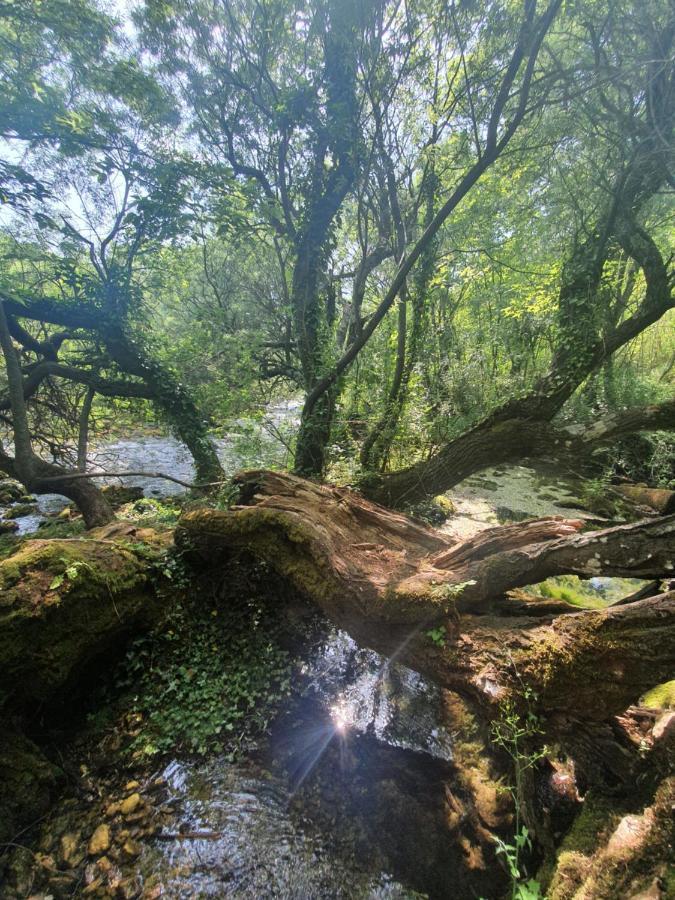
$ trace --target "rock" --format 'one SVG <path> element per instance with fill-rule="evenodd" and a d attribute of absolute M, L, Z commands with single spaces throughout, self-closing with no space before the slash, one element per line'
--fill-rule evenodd
<path fill-rule="evenodd" d="M 2 479 L 0 482 L 0 505 L 5 505 L 22 500 L 26 496 L 24 487 L 17 481 L 13 479 Z"/>
<path fill-rule="evenodd" d="M 20 544 L 13 554 L 0 561 L 0 705 L 8 698 L 16 710 L 48 701 L 62 689 L 79 684 L 78 676 L 98 656 L 117 644 L 123 635 L 152 626 L 161 617 L 163 606 L 155 591 L 155 575 L 150 576 L 149 555 L 161 553 L 164 538 L 151 531 L 120 527 L 117 522 L 115 532 L 106 527 L 89 532 L 87 537 L 77 541 L 33 539 Z M 137 542 L 145 540 L 147 545 L 139 551 L 128 546 L 130 535 Z"/>
<path fill-rule="evenodd" d="M 120 812 L 120 806 L 119 802 L 113 802 L 108 804 L 105 810 L 106 817 L 111 818 L 119 814 Z"/>
<path fill-rule="evenodd" d="M 132 839 L 128 839 L 124 844 L 122 848 L 122 858 L 126 861 L 131 861 L 140 855 L 141 849 L 139 844 Z"/>
<path fill-rule="evenodd" d="M 139 486 L 131 486 L 109 485 L 102 488 L 102 491 L 110 505 L 115 509 L 127 503 L 138 501 L 143 497 L 143 488 Z"/>
<path fill-rule="evenodd" d="M 608 842 L 606 852 L 608 856 L 622 856 L 629 852 L 633 852 L 640 848 L 644 842 L 651 827 L 653 817 L 649 809 L 642 815 L 627 815 L 622 818 Z"/>
<path fill-rule="evenodd" d="M 38 508 L 36 504 L 20 503 L 13 506 L 5 512 L 5 520 L 11 520 L 30 515 L 34 515 L 38 513 Z"/>
<path fill-rule="evenodd" d="M 88 896 L 95 893 L 102 884 L 104 882 L 100 876 L 89 883 L 82 891 L 82 896 Z"/>
<path fill-rule="evenodd" d="M 141 798 L 139 793 L 135 792 L 123 800 L 120 804 L 120 811 L 123 816 L 127 817 L 134 813 L 141 803 Z"/>
<path fill-rule="evenodd" d="M 9 841 L 27 825 L 41 818 L 48 809 L 60 790 L 64 780 L 63 772 L 48 760 L 35 744 L 4 722 L 0 721 L 0 843 Z"/>
<path fill-rule="evenodd" d="M 61 861 L 71 867 L 78 866 L 84 857 L 84 853 L 81 843 L 81 837 L 80 833 L 71 832 L 62 835 L 59 844 Z"/>
<path fill-rule="evenodd" d="M 111 871 L 113 867 L 113 864 L 107 856 L 103 856 L 97 860 L 96 865 L 99 870 L 105 874 Z"/>
<path fill-rule="evenodd" d="M 16 533 L 19 529 L 19 525 L 15 521 L 4 519 L 0 521 L 0 534 Z"/>
<path fill-rule="evenodd" d="M 89 855 L 97 855 L 106 853 L 110 847 L 111 840 L 110 829 L 106 823 L 101 823 L 96 829 L 90 839 L 88 846 L 88 851 Z"/>
<path fill-rule="evenodd" d="M 660 716 L 656 722 L 652 730 L 652 737 L 655 744 L 662 742 L 667 743 L 675 741 L 675 712 L 669 711 Z"/>

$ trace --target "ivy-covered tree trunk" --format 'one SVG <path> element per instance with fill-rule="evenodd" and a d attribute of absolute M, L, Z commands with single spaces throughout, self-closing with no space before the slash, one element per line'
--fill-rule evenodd
<path fill-rule="evenodd" d="M 324 135 L 317 139 L 314 151 L 313 177 L 303 226 L 295 238 L 296 256 L 292 284 L 293 318 L 306 392 L 310 393 L 332 365 L 334 323 L 327 303 L 323 302 L 321 283 L 332 229 L 339 210 L 357 175 L 361 138 L 359 130 L 359 105 L 356 95 L 357 42 L 359 38 L 361 12 L 355 0 L 336 0 L 328 4 L 327 32 L 324 45 L 328 127 Z M 303 408 L 295 453 L 295 470 L 298 474 L 319 476 L 324 472 L 326 452 L 330 439 L 335 401 L 339 388 L 336 383 L 321 397 L 319 402 Z M 336 164 L 328 166 L 329 153 L 336 160 Z"/>
<path fill-rule="evenodd" d="M 128 337 L 123 328 L 116 323 L 103 327 L 102 335 L 109 353 L 114 361 L 124 372 L 141 378 L 150 389 L 153 402 L 163 414 L 175 434 L 188 448 L 194 460 L 198 481 L 204 483 L 221 482 L 225 480 L 225 474 L 218 458 L 214 444 L 209 435 L 207 425 L 192 398 L 171 372 L 155 360 L 148 358 L 140 347 Z"/>

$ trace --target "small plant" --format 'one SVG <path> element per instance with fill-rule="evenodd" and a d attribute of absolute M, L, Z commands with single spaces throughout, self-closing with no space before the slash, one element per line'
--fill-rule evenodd
<path fill-rule="evenodd" d="M 442 648 L 446 646 L 446 631 L 445 626 L 441 625 L 436 628 L 428 630 L 426 634 L 435 645 Z"/>
<path fill-rule="evenodd" d="M 499 716 L 492 725 L 492 739 L 495 745 L 507 753 L 513 762 L 514 781 L 506 786 L 514 801 L 515 817 L 515 831 L 513 843 L 507 843 L 496 838 L 497 853 L 504 856 L 511 880 L 511 900 L 535 900 L 542 896 L 539 883 L 532 879 L 525 879 L 523 871 L 523 856 L 533 848 L 528 828 L 522 822 L 522 801 L 525 776 L 548 752 L 546 745 L 531 750 L 532 744 L 542 733 L 538 718 L 532 708 L 538 697 L 530 687 L 522 684 L 521 709 L 511 697 L 502 703 Z M 521 711 L 523 703 L 526 711 Z"/>
<path fill-rule="evenodd" d="M 66 580 L 70 582 L 75 582 L 78 578 L 83 570 L 93 571 L 92 567 L 84 561 L 78 560 L 71 562 L 65 557 L 60 560 L 65 566 L 64 571 L 56 575 L 51 582 L 49 586 L 49 590 L 56 590 L 62 586 Z"/>

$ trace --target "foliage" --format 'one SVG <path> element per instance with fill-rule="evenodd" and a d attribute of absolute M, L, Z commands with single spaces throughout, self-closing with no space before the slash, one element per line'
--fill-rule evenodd
<path fill-rule="evenodd" d="M 546 746 L 537 747 L 536 743 L 542 733 L 539 720 L 532 710 L 537 695 L 526 684 L 521 684 L 520 696 L 514 699 L 509 698 L 501 702 L 498 716 L 491 726 L 491 738 L 494 745 L 504 751 L 511 760 L 514 779 L 507 788 L 513 800 L 515 812 L 514 836 L 512 844 L 496 838 L 497 852 L 505 858 L 511 880 L 512 900 L 535 900 L 541 896 L 540 887 L 536 881 L 524 877 L 524 857 L 533 848 L 528 829 L 522 822 L 522 807 L 527 773 L 548 753 Z"/>
<path fill-rule="evenodd" d="M 174 586 L 169 614 L 158 632 L 138 638 L 131 645 L 113 680 L 114 691 L 125 693 L 126 719 L 134 722 L 134 735 L 128 749 L 137 759 L 172 752 L 179 748 L 190 753 L 204 754 L 211 749 L 224 746 L 232 758 L 264 729 L 280 700 L 289 692 L 292 660 L 281 644 L 282 633 L 274 607 L 274 598 L 235 583 L 226 592 L 226 601 L 194 589 L 194 574 L 185 568 L 179 557 L 169 555 L 161 564 L 162 573 Z M 189 583 L 190 592 L 182 596 Z"/>

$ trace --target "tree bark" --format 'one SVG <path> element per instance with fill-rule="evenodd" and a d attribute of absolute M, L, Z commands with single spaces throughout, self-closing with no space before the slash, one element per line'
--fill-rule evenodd
<path fill-rule="evenodd" d="M 373 501 L 396 507 L 442 493 L 473 473 L 488 467 L 525 458 L 552 457 L 563 462 L 578 463 L 579 459 L 589 458 L 593 452 L 628 434 L 652 430 L 673 430 L 675 426 L 675 399 L 659 404 L 614 412 L 587 426 L 571 426 L 557 428 L 549 423 L 517 417 L 502 419 L 500 413 L 490 417 L 445 446 L 429 459 L 376 479 L 369 477 L 362 482 L 361 489 Z"/>
<path fill-rule="evenodd" d="M 54 360 L 41 363 L 24 381 L 25 396 L 30 396 L 44 377 L 53 374 L 94 386 L 98 392 L 107 396 L 131 396 L 150 399 L 164 415 L 169 425 L 189 449 L 194 460 L 199 481 L 207 483 L 224 480 L 224 473 L 204 420 L 192 398 L 165 367 L 148 357 L 117 321 L 113 321 L 101 310 L 85 304 L 64 304 L 46 300 L 38 300 L 22 303 L 3 298 L 6 308 L 13 317 L 29 319 L 89 331 L 103 342 L 111 360 L 122 372 L 140 379 L 143 384 L 131 384 L 94 379 L 72 367 L 59 365 Z"/>
<path fill-rule="evenodd" d="M 7 371 L 15 451 L 14 459 L 0 450 L 0 469 L 21 481 L 27 491 L 37 493 L 54 492 L 61 493 L 75 502 L 82 513 L 88 528 L 106 524 L 114 518 L 112 510 L 104 496 L 96 486 L 85 480 L 80 481 L 69 479 L 69 472 L 62 467 L 42 460 L 34 453 L 24 397 L 23 384 L 19 362 L 10 334 L 4 303 L 0 300 L 0 341 Z M 48 484 L 45 478 L 52 478 Z"/>
<path fill-rule="evenodd" d="M 231 511 L 195 510 L 181 518 L 176 540 L 203 563 L 222 563 L 223 551 L 246 551 L 267 562 L 362 644 L 401 661 L 466 697 L 490 719 L 506 698 L 518 698 L 527 683 L 537 695 L 536 712 L 546 720 L 549 733 L 564 733 L 571 721 L 601 722 L 635 702 L 643 692 L 671 676 L 675 649 L 675 591 L 617 607 L 561 614 L 505 599 L 507 591 L 563 573 L 655 578 L 672 574 L 675 566 L 675 515 L 583 534 L 580 521 L 551 518 L 491 529 L 461 544 L 415 520 L 371 503 L 347 489 L 322 486 L 281 473 L 253 472 L 239 475 L 240 504 Z M 427 632 L 441 628 L 442 641 L 435 643 Z"/>

